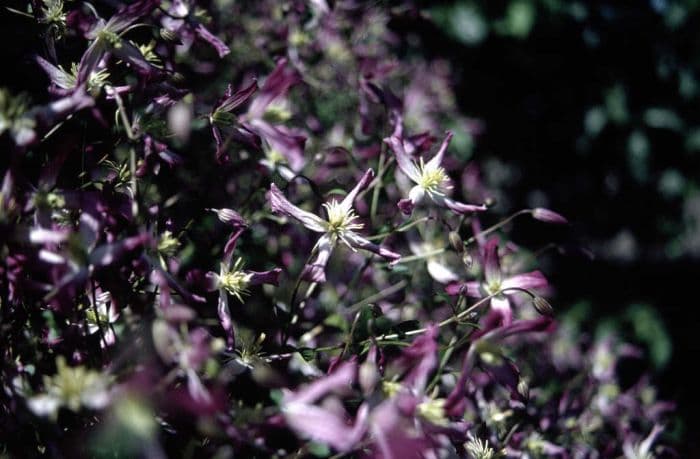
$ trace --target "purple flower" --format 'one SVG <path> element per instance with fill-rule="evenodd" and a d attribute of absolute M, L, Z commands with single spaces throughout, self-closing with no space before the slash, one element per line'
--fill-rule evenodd
<path fill-rule="evenodd" d="M 384 140 L 394 151 L 399 169 L 412 181 L 416 184 L 409 192 L 409 197 L 399 201 L 398 206 L 404 214 L 410 215 L 415 207 L 427 196 L 437 205 L 451 210 L 456 213 L 461 214 L 487 210 L 485 205 L 466 204 L 452 200 L 446 195 L 452 188 L 450 179 L 442 166 L 443 158 L 452 137 L 452 133 L 447 132 L 446 136 L 434 157 L 426 163 L 421 159 L 417 164 L 411 159 L 404 147 L 404 140 L 395 134 Z"/>
<path fill-rule="evenodd" d="M 224 249 L 224 256 L 220 266 L 219 274 L 212 272 L 206 273 L 209 281 L 209 291 L 218 290 L 219 294 L 217 309 L 221 324 L 227 335 L 227 346 L 229 350 L 233 350 L 235 346 L 235 333 L 228 302 L 228 294 L 235 296 L 240 302 L 244 302 L 243 297 L 249 293 L 249 287 L 265 283 L 277 285 L 278 279 L 281 269 L 277 268 L 268 271 L 260 272 L 251 271 L 243 269 L 243 261 L 240 257 L 232 264 L 233 254 L 237 240 L 245 229 L 240 229 L 231 236 Z"/>
<path fill-rule="evenodd" d="M 544 288 L 548 286 L 547 280 L 539 270 L 520 274 L 508 275 L 503 272 L 500 265 L 500 257 L 498 253 L 499 243 L 497 238 L 491 238 L 482 249 L 482 263 L 484 270 L 484 278 L 482 282 L 476 281 L 461 283 L 454 283 L 447 286 L 446 291 L 453 296 L 461 293 L 473 298 L 481 298 L 491 295 L 497 295 L 490 299 L 491 309 L 499 314 L 504 325 L 509 325 L 513 320 L 513 314 L 509 298 L 515 290 L 507 291 L 509 289 L 521 289 L 528 290 Z"/>
<path fill-rule="evenodd" d="M 359 193 L 369 185 L 374 176 L 373 169 L 368 169 L 357 184 L 342 201 L 332 200 L 323 205 L 326 210 L 327 218 L 325 219 L 297 207 L 288 201 L 274 183 L 270 186 L 269 201 L 273 212 L 293 218 L 314 232 L 323 233 L 314 247 L 313 252 L 315 256 L 313 261 L 306 265 L 302 275 L 304 279 L 315 282 L 322 282 L 326 281 L 325 268 L 333 249 L 340 241 L 352 250 L 361 249 L 370 251 L 383 257 L 391 263 L 395 263 L 400 259 L 400 255 L 373 243 L 356 233 L 355 230 L 363 228 L 363 224 L 357 222 L 357 216 L 353 208 L 353 203 Z"/>
<path fill-rule="evenodd" d="M 356 369 L 356 363 L 350 362 L 342 365 L 331 374 L 321 378 L 294 393 L 288 391 L 283 400 L 282 409 L 287 424 L 300 435 L 327 444 L 340 451 L 348 451 L 354 448 L 367 430 L 368 405 L 364 404 L 359 409 L 354 425 L 350 425 L 347 421 L 347 416 L 338 399 L 331 395 L 348 390 L 355 379 Z M 335 402 L 333 409 L 323 406 L 319 406 L 314 403 L 325 397 Z"/>

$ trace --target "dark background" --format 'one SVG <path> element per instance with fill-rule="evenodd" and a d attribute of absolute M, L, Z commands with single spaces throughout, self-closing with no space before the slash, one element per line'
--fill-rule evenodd
<path fill-rule="evenodd" d="M 453 66 L 458 102 L 465 113 L 483 120 L 486 128 L 475 144 L 474 157 L 484 165 L 485 181 L 501 190 L 508 200 L 499 202 L 502 211 L 541 205 L 560 211 L 574 223 L 568 230 L 548 230 L 522 220 L 513 227 L 515 241 L 534 247 L 551 239 L 589 248 L 595 258 L 578 257 L 575 250 L 546 257 L 546 270 L 557 290 L 557 305 L 566 308 L 579 301 L 588 301 L 596 318 L 624 317 L 631 305 L 649 305 L 654 308 L 654 339 L 663 340 L 663 327 L 671 338 L 671 359 L 652 368 L 662 396 L 676 400 L 686 435 L 681 457 L 699 457 L 698 442 L 689 437 L 700 428 L 695 411 L 700 401 L 691 373 L 698 356 L 700 315 L 695 289 L 700 273 L 700 160 L 698 140 L 698 77 L 700 26 L 695 2 L 575 2 L 565 1 L 520 1 L 446 2 L 428 5 L 434 21 L 419 17 L 395 21 L 393 25 L 404 37 L 418 36 L 426 51 L 436 57 L 444 57 Z"/>

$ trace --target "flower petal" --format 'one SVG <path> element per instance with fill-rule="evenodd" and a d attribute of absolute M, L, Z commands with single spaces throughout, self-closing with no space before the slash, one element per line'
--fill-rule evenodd
<path fill-rule="evenodd" d="M 393 151 L 394 151 L 398 166 L 401 171 L 413 181 L 417 183 L 420 179 L 420 173 L 417 167 L 405 151 L 402 139 L 394 135 L 384 139 L 384 142 L 388 144 Z"/>
<path fill-rule="evenodd" d="M 326 282 L 325 269 L 331 254 L 333 247 L 330 237 L 325 233 L 317 242 L 314 248 L 316 254 L 313 260 L 303 268 L 302 278 L 311 282 Z"/>
<path fill-rule="evenodd" d="M 442 163 L 445 153 L 448 147 L 453 136 L 452 132 L 446 131 L 446 136 L 439 148 L 437 153 L 431 160 L 427 162 L 425 166 L 427 170 L 434 170 L 438 168 Z"/>
<path fill-rule="evenodd" d="M 370 167 L 364 174 L 362 178 L 358 182 L 352 190 L 348 193 L 340 204 L 342 209 L 346 212 L 350 211 L 353 207 L 353 202 L 357 197 L 359 193 L 369 186 L 374 177 L 374 172 Z"/>
<path fill-rule="evenodd" d="M 430 195 L 434 202 L 438 205 L 446 208 L 458 214 L 464 214 L 483 211 L 487 210 L 486 205 L 482 204 L 478 205 L 472 204 L 467 204 L 450 199 L 450 198 L 432 193 Z"/>
<path fill-rule="evenodd" d="M 548 283 L 542 272 L 536 270 L 531 272 L 515 275 L 505 279 L 500 286 L 504 289 L 515 287 L 529 290 L 530 289 L 539 289 L 547 287 Z"/>
<path fill-rule="evenodd" d="M 279 274 L 283 271 L 279 268 L 275 268 L 267 271 L 260 272 L 252 271 L 246 271 L 246 275 L 247 274 L 251 276 L 249 280 L 249 285 L 254 285 L 267 284 L 278 285 Z"/>
<path fill-rule="evenodd" d="M 393 252 L 381 246 L 375 244 L 352 231 L 344 232 L 344 238 L 349 242 L 351 246 L 355 248 L 369 251 L 381 256 L 386 259 L 392 264 L 394 264 L 400 260 L 401 256 L 400 254 Z"/>
<path fill-rule="evenodd" d="M 325 222 L 319 217 L 309 212 L 302 210 L 288 201 L 276 185 L 272 182 L 268 198 L 271 208 L 274 213 L 281 214 L 295 219 L 311 230 L 317 232 L 325 232 Z"/>
<path fill-rule="evenodd" d="M 459 276 L 448 267 L 448 266 L 437 259 L 433 258 L 429 258 L 427 262 L 427 269 L 432 278 L 437 281 L 441 283 L 446 284 L 458 280 Z"/>
<path fill-rule="evenodd" d="M 198 23 L 194 30 L 196 35 L 201 39 L 206 42 L 210 44 L 217 52 L 220 58 L 222 58 L 228 54 L 230 50 L 219 38 L 214 35 L 200 23 Z"/>
<path fill-rule="evenodd" d="M 219 297 L 217 306 L 217 310 L 222 327 L 226 333 L 227 347 L 228 350 L 233 350 L 235 347 L 235 333 L 228 303 L 228 299 L 226 291 L 222 289 L 219 289 Z"/>

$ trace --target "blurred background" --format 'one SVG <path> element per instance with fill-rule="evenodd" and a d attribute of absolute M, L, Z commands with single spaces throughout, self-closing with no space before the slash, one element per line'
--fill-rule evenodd
<path fill-rule="evenodd" d="M 574 224 L 567 231 L 554 233 L 523 220 L 513 226 L 514 241 L 534 248 L 555 239 L 561 246 L 542 259 L 556 289 L 559 308 L 579 308 L 594 319 L 598 327 L 614 324 L 627 332 L 631 340 L 649 348 L 647 361 L 659 383 L 660 396 L 677 400 L 686 433 L 699 431 L 694 409 L 700 406 L 698 392 L 690 377 L 700 346 L 697 336 L 700 317 L 694 288 L 700 274 L 700 66 L 699 1 L 584 1 L 554 0 L 458 1 L 427 4 L 432 21 L 420 16 L 398 20 L 392 24 L 409 47 L 419 42 L 431 56 L 450 61 L 460 110 L 483 121 L 483 129 L 469 153 L 481 163 L 485 183 L 498 189 L 497 206 L 504 212 L 525 207 L 546 206 L 565 214 Z M 698 457 L 698 443 L 686 435 L 686 457 Z M 625 369 L 631 378 L 644 368 Z"/>

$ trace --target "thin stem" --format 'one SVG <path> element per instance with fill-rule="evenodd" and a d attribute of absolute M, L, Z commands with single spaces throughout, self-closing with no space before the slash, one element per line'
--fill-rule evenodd
<path fill-rule="evenodd" d="M 497 230 L 505 225 L 517 217 L 521 215 L 530 214 L 532 211 L 528 209 L 524 209 L 517 212 L 513 214 L 505 219 L 486 229 L 474 235 L 464 242 L 464 246 L 467 246 L 471 244 L 476 241 L 478 237 L 487 235 Z"/>

